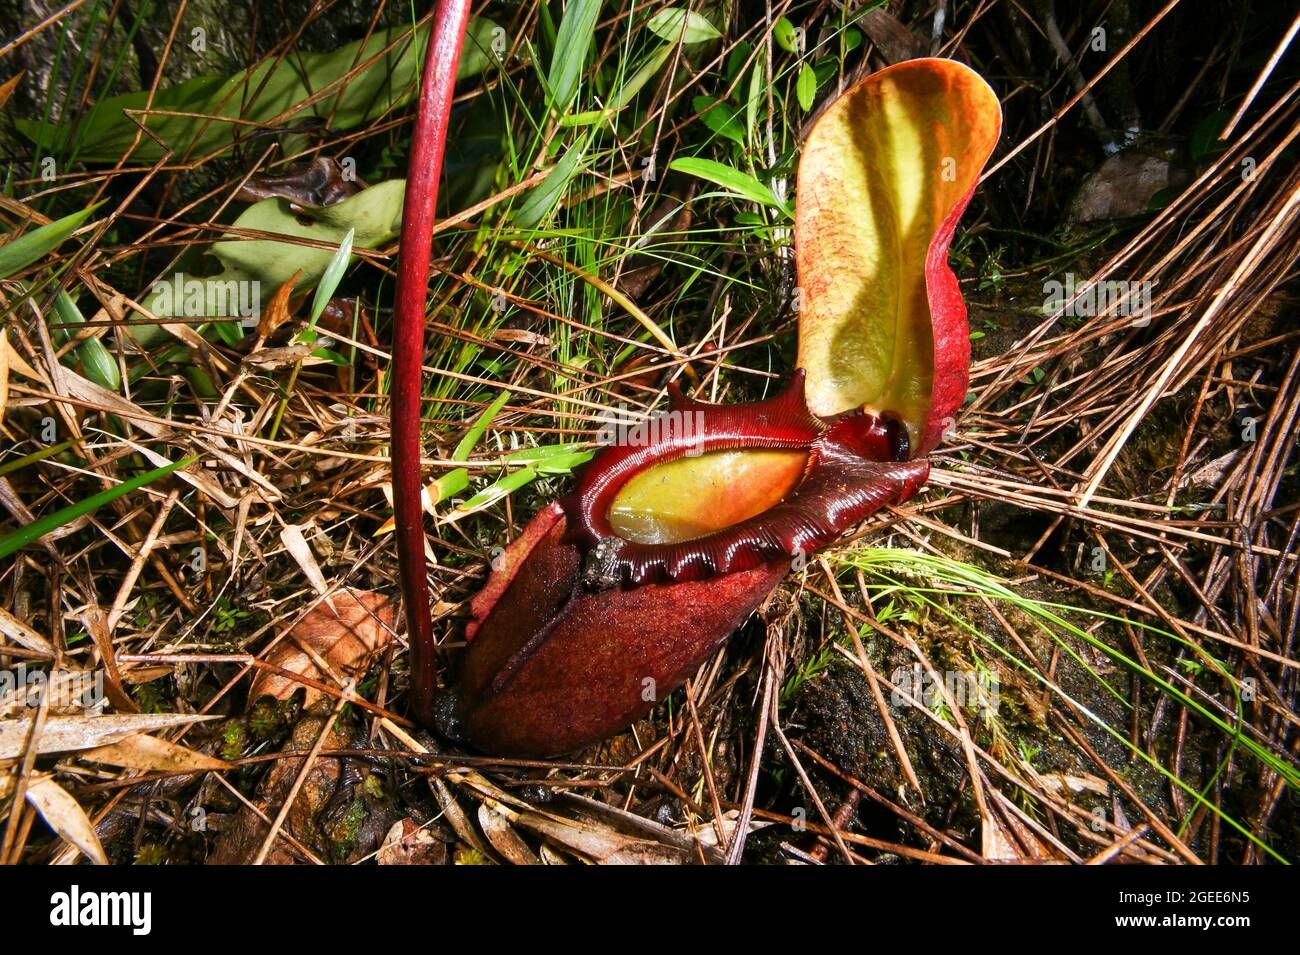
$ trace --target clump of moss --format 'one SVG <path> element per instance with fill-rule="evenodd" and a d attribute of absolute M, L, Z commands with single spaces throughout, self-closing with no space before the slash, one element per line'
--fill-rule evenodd
<path fill-rule="evenodd" d="M 134 865 L 163 865 L 167 860 L 167 852 L 163 845 L 153 842 L 143 842 L 137 851 L 134 858 Z"/>
<path fill-rule="evenodd" d="M 220 751 L 221 758 L 230 761 L 236 760 L 242 757 L 249 742 L 249 734 L 242 720 L 231 720 L 223 730 Z"/>
<path fill-rule="evenodd" d="M 173 710 L 172 699 L 174 695 L 174 682 L 171 677 L 166 677 L 140 684 L 131 688 L 131 695 L 143 713 L 158 713 L 169 712 Z"/>
<path fill-rule="evenodd" d="M 281 737 L 291 729 L 296 715 L 297 707 L 293 702 L 278 700 L 268 695 L 255 702 L 249 712 L 247 720 L 248 730 L 253 739 L 258 742 L 265 742 Z"/>
<path fill-rule="evenodd" d="M 347 809 L 325 827 L 325 835 L 328 841 L 330 855 L 334 861 L 339 862 L 346 860 L 356 846 L 357 840 L 368 814 L 364 798 L 357 797 L 350 802 Z"/>

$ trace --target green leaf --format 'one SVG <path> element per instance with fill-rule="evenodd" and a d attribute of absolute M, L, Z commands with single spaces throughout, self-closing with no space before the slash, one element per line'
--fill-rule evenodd
<path fill-rule="evenodd" d="M 283 199 L 269 198 L 250 206 L 235 220 L 234 227 L 311 240 L 333 248 L 316 248 L 273 240 L 236 238 L 215 243 L 210 251 L 229 269 L 233 269 L 261 279 L 270 294 L 301 269 L 297 288 L 310 288 L 320 281 L 337 254 L 336 250 L 350 230 L 354 232 L 353 247 L 367 249 L 383 244 L 399 234 L 405 181 L 400 179 L 382 182 L 361 191 L 341 202 L 308 211 L 312 221 L 303 224 Z"/>
<path fill-rule="evenodd" d="M 82 225 L 101 203 L 97 204 L 30 231 L 0 247 L 0 279 L 6 278 L 36 261 L 57 247 Z"/>
<path fill-rule="evenodd" d="M 693 109 L 701 114 L 701 121 L 714 133 L 743 146 L 745 138 L 745 131 L 732 109 L 714 97 L 702 95 L 694 97 L 692 103 Z"/>
<path fill-rule="evenodd" d="M 813 62 L 813 66 L 817 87 L 821 87 L 834 78 L 839 77 L 839 63 L 833 57 L 825 57 Z"/>
<path fill-rule="evenodd" d="M 1219 133 L 1226 127 L 1231 115 L 1226 109 L 1211 112 L 1198 121 L 1188 139 L 1188 153 L 1193 162 L 1199 162 L 1227 149 L 1227 144 L 1218 140 Z"/>
<path fill-rule="evenodd" d="M 728 55 L 726 63 L 726 79 L 728 88 L 737 83 L 741 72 L 749 64 L 749 58 L 753 51 L 752 45 L 745 41 L 738 41 Z"/>
<path fill-rule="evenodd" d="M 0 560 L 25 546 L 38 540 L 56 529 L 178 469 L 187 466 L 197 460 L 197 455 L 150 471 L 127 480 L 113 487 L 39 519 L 12 532 L 0 539 Z"/>
<path fill-rule="evenodd" d="M 308 328 L 313 328 L 338 286 L 349 264 L 356 228 L 350 227 L 335 253 L 323 272 L 315 290 Z"/>
<path fill-rule="evenodd" d="M 493 402 L 486 407 L 460 441 L 451 455 L 451 459 L 457 461 L 466 461 L 486 430 L 508 400 L 511 393 L 504 389 Z M 435 493 L 431 494 L 432 503 L 437 504 L 469 487 L 469 472 L 463 468 L 454 468 L 438 478 L 434 483 Z"/>
<path fill-rule="evenodd" d="M 511 473 L 480 491 L 456 510 L 463 513 L 488 506 L 530 483 L 538 477 L 539 472 L 530 466 Z"/>
<path fill-rule="evenodd" d="M 467 461 L 471 452 L 496 416 L 512 395 L 508 390 L 502 390 L 495 400 L 484 409 L 458 444 L 451 457 L 456 461 Z"/>
<path fill-rule="evenodd" d="M 456 468 L 443 475 L 434 481 L 434 493 L 430 495 L 432 503 L 436 505 L 466 489 L 469 485 L 469 479 L 468 472 L 462 468 Z"/>
<path fill-rule="evenodd" d="M 349 366 L 351 363 L 348 357 L 327 347 L 321 347 L 310 352 L 310 357 L 312 357 L 324 360 L 336 366 L 345 367 Z"/>
<path fill-rule="evenodd" d="M 794 27 L 790 20 L 785 17 L 780 17 L 773 25 L 773 36 L 777 43 L 787 52 L 797 54 L 799 53 L 797 35 Z"/>
<path fill-rule="evenodd" d="M 754 64 L 751 74 L 746 102 L 746 125 L 748 140 L 754 143 L 757 126 L 757 116 L 761 102 L 764 85 L 764 63 L 760 61 Z"/>
<path fill-rule="evenodd" d="M 45 447 L 22 457 L 5 462 L 0 468 L 0 477 L 19 470 L 32 464 L 61 453 L 79 442 L 79 438 L 72 438 L 56 444 Z"/>
<path fill-rule="evenodd" d="M 102 98 L 82 122 L 50 126 L 38 120 L 15 120 L 19 133 L 34 142 L 43 139 L 46 150 L 89 162 L 117 162 L 129 154 L 133 160 L 151 162 L 162 158 L 170 147 L 179 158 L 196 158 L 231 147 L 237 137 L 249 135 L 250 123 L 292 125 L 315 119 L 328 121 L 332 128 L 343 130 L 368 124 L 410 103 L 416 92 L 430 28 L 426 23 L 412 34 L 408 27 L 393 28 L 330 51 L 273 56 L 231 76 L 199 76 L 171 88 L 157 90 L 150 105 L 148 90 Z M 484 18 L 471 19 L 457 73 L 458 79 L 476 75 L 494 61 L 490 43 L 496 24 Z M 139 127 L 126 115 L 126 110 L 144 110 L 149 105 L 149 115 L 135 115 L 163 145 L 139 133 Z M 327 86 L 333 92 L 310 104 L 309 100 Z"/>
<path fill-rule="evenodd" d="M 242 326 L 231 322 L 215 322 L 213 327 L 219 339 L 229 347 L 238 347 L 244 338 Z"/>
<path fill-rule="evenodd" d="M 751 176 L 726 165 L 712 160 L 700 158 L 682 158 L 671 161 L 669 169 L 681 172 L 712 182 L 742 197 L 771 207 L 787 214 L 789 210 L 778 200 L 770 188 Z"/>
<path fill-rule="evenodd" d="M 217 318 L 239 318 L 240 283 L 258 283 L 257 297 L 268 296 L 299 272 L 296 289 L 310 289 L 320 282 L 349 231 L 354 231 L 353 248 L 372 248 L 387 242 L 399 233 L 405 180 L 388 180 L 367 188 L 341 202 L 307 211 L 313 220 L 304 224 L 283 199 L 273 197 L 257 202 L 239 215 L 232 227 L 297 238 L 335 247 L 335 251 L 271 239 L 233 239 L 215 243 L 210 249 L 224 267 L 220 274 L 201 279 L 182 274 L 159 282 L 141 304 L 160 318 L 185 315 L 191 294 L 187 286 L 197 282 L 195 297 L 213 306 L 200 313 Z M 138 324 L 132 330 L 134 337 L 146 346 L 166 338 L 166 332 L 156 325 Z M 217 323 L 218 330 L 228 329 L 239 341 L 238 329 L 230 323 Z"/>
<path fill-rule="evenodd" d="M 634 98 L 651 78 L 658 72 L 675 48 L 669 44 L 663 44 L 653 53 L 644 62 L 618 89 L 611 97 L 610 108 L 615 111 L 621 110 Z"/>
<path fill-rule="evenodd" d="M 814 101 L 818 83 L 816 73 L 812 66 L 805 62 L 800 69 L 796 85 L 797 98 L 802 109 L 806 112 L 811 109 Z"/>
<path fill-rule="evenodd" d="M 537 464 L 537 469 L 541 474 L 556 475 L 565 475 L 571 473 L 574 469 L 590 460 L 594 456 L 594 452 L 584 451 L 561 455 L 557 455 Z"/>
<path fill-rule="evenodd" d="M 1184 187 L 1180 185 L 1166 187 L 1154 193 L 1148 201 L 1148 211 L 1158 211 L 1165 208 L 1173 202 L 1178 196 L 1182 194 Z"/>
<path fill-rule="evenodd" d="M 75 346 L 74 351 L 89 379 L 109 390 L 117 391 L 121 385 L 120 370 L 112 355 L 98 338 L 90 337 Z M 60 291 L 55 299 L 55 311 L 61 325 L 62 340 L 71 340 L 74 331 L 66 326 L 84 324 L 84 317 L 71 297 L 64 291 Z"/>
<path fill-rule="evenodd" d="M 707 18 L 695 12 L 674 7 L 662 10 L 653 16 L 647 24 L 647 28 L 657 36 L 674 44 L 680 39 L 683 44 L 697 44 L 718 38 L 721 34 Z"/>
<path fill-rule="evenodd" d="M 601 6 L 601 0 L 568 0 L 556 40 L 555 49 L 547 77 L 547 84 L 551 92 L 553 105 L 557 113 L 564 114 L 576 96 L 579 83 L 586 66 L 587 57 L 595 34 L 595 28 Z"/>
<path fill-rule="evenodd" d="M 587 144 L 587 135 L 583 134 L 568 150 L 543 181 L 531 189 L 513 216 L 514 223 L 523 228 L 534 228 L 549 215 L 580 168 Z"/>
<path fill-rule="evenodd" d="M 593 457 L 594 452 L 587 450 L 576 450 L 580 446 L 574 442 L 533 448 L 526 448 L 507 454 L 506 459 L 513 465 L 525 465 L 534 466 L 541 474 L 566 474 Z"/>

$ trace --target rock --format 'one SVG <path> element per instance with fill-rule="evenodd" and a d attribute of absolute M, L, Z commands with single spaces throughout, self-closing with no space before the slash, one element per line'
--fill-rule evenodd
<path fill-rule="evenodd" d="M 1151 201 L 1160 191 L 1187 181 L 1185 173 L 1172 163 L 1170 156 L 1158 151 L 1130 148 L 1105 160 L 1098 169 L 1087 177 L 1071 204 L 1067 217 L 1069 222 L 1078 224 L 1126 218 L 1144 214 L 1150 209 Z"/>

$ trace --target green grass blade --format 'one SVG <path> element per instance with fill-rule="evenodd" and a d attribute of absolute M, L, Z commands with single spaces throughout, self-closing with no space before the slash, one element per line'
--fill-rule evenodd
<path fill-rule="evenodd" d="M 554 108 L 557 114 L 564 114 L 576 96 L 580 80 L 585 70 L 588 53 L 595 36 L 595 27 L 601 7 L 601 0 L 569 0 L 562 19 L 557 36 L 555 50 L 547 77 L 547 81 L 552 95 Z"/>
<path fill-rule="evenodd" d="M 487 507 L 530 483 L 539 476 L 539 472 L 531 467 L 526 467 L 511 473 L 480 491 L 458 508 L 458 513 L 467 513 Z"/>
<path fill-rule="evenodd" d="M 74 351 L 81 363 L 89 379 L 112 391 L 117 391 L 121 384 L 120 370 L 112 355 L 99 338 L 89 337 L 75 346 Z M 85 319 L 75 302 L 65 291 L 60 291 L 55 300 L 55 310 L 62 326 L 60 330 L 64 339 L 70 341 L 73 337 L 73 330 L 67 326 L 84 324 Z"/>
<path fill-rule="evenodd" d="M 0 279 L 9 277 L 47 254 L 61 244 L 89 218 L 101 203 L 97 203 L 44 226 L 39 227 L 0 247 Z"/>
<path fill-rule="evenodd" d="M 315 291 L 308 328 L 313 328 L 333 295 L 349 265 L 355 232 L 355 227 L 348 230 L 336 252 L 324 271 Z"/>
<path fill-rule="evenodd" d="M 150 471 L 127 480 L 120 484 L 39 519 L 8 534 L 0 540 L 0 560 L 25 546 L 36 541 L 60 527 L 174 471 L 198 460 L 198 456 L 192 456 L 182 460 Z"/>
<path fill-rule="evenodd" d="M 680 158 L 672 161 L 669 168 L 716 184 L 739 196 L 770 207 L 788 215 L 793 213 L 778 200 L 770 188 L 752 176 L 717 161 L 701 158 Z"/>
<path fill-rule="evenodd" d="M 17 459 L 6 462 L 0 466 L 0 478 L 45 459 L 58 454 L 79 443 L 79 438 L 72 438 L 56 444 L 48 446 Z"/>
<path fill-rule="evenodd" d="M 654 15 L 647 23 L 647 28 L 658 37 L 674 44 L 680 39 L 683 44 L 696 44 L 719 38 L 720 33 L 708 19 L 702 15 L 694 12 L 675 7 L 662 10 Z"/>
<path fill-rule="evenodd" d="M 464 461 L 468 460 L 469 455 L 496 416 L 511 396 L 510 390 L 503 390 L 498 396 L 479 416 L 456 447 L 452 455 L 452 459 L 458 461 Z"/>
<path fill-rule="evenodd" d="M 587 136 L 583 134 L 568 150 L 565 155 L 553 168 L 543 181 L 531 189 L 513 217 L 515 224 L 523 228 L 532 228 L 538 225 L 553 209 L 581 166 L 586 148 Z"/>

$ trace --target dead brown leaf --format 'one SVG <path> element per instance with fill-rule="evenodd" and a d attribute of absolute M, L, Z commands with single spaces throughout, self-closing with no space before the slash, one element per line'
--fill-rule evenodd
<path fill-rule="evenodd" d="M 491 845 L 505 860 L 515 865 L 540 865 L 541 861 L 518 834 L 510 822 L 505 811 L 499 805 L 486 801 L 479 806 L 478 817 L 481 829 Z"/>
<path fill-rule="evenodd" d="M 263 311 L 257 327 L 257 335 L 259 339 L 269 338 L 276 329 L 292 318 L 291 296 L 301 274 L 300 268 L 276 290 Z"/>
<path fill-rule="evenodd" d="M 420 827 L 409 816 L 393 824 L 375 857 L 378 865 L 446 865 L 448 853 L 447 846 L 426 827 Z"/>
<path fill-rule="evenodd" d="M 7 330 L 0 328 L 0 415 L 3 415 L 7 403 L 9 370 L 9 346 L 7 340 Z"/>
<path fill-rule="evenodd" d="M 236 199 L 243 202 L 255 202 L 270 197 L 278 197 L 287 200 L 294 211 L 337 203 L 360 191 L 366 184 L 347 171 L 338 160 L 327 156 L 318 156 L 310 162 L 291 166 L 284 175 L 255 174 L 240 187 Z"/>
<path fill-rule="evenodd" d="M 1048 844 L 1012 812 L 994 804 L 990 804 L 987 812 L 982 815 L 982 855 L 987 861 L 1045 863 L 1066 861 L 1060 851 Z"/>
<path fill-rule="evenodd" d="M 48 776 L 41 776 L 29 780 L 26 792 L 26 799 L 59 836 L 79 849 L 95 864 L 108 865 L 108 859 L 87 815 L 74 798 Z"/>
<path fill-rule="evenodd" d="M 317 680 L 329 679 L 316 661 L 321 660 L 337 677 L 358 676 L 364 672 L 374 654 L 389 644 L 393 635 L 394 606 L 387 596 L 380 593 L 348 589 L 336 592 L 330 598 L 334 607 L 322 602 L 308 613 L 267 656 L 267 662 L 283 669 Z M 275 674 L 261 673 L 254 681 L 249 694 L 250 702 L 266 694 L 284 700 L 303 684 Z M 321 696 L 320 691 L 307 686 L 307 706 Z"/>
<path fill-rule="evenodd" d="M 11 97 L 13 92 L 26 72 L 21 69 L 17 74 L 0 84 L 0 109 L 3 109 Z"/>
<path fill-rule="evenodd" d="M 200 753 L 175 743 L 142 734 L 136 734 L 116 742 L 79 754 L 82 759 L 130 769 L 163 772 L 197 772 L 231 769 L 231 764 L 215 757 Z"/>
<path fill-rule="evenodd" d="M 48 717 L 36 742 L 38 753 L 65 752 L 93 748 L 116 742 L 134 734 L 181 726 L 218 717 L 186 714 L 124 714 L 99 716 L 88 715 Z M 23 752 L 32 724 L 32 715 L 20 718 L 0 720 L 0 759 L 14 758 Z"/>
<path fill-rule="evenodd" d="M 0 608 L 0 634 L 17 644 L 29 650 L 43 654 L 52 658 L 55 654 L 55 649 L 48 639 L 39 634 L 26 624 L 2 608 Z"/>
<path fill-rule="evenodd" d="M 655 841 L 628 836 L 596 823 L 584 820 L 571 820 L 550 814 L 534 811 L 517 812 L 496 801 L 488 800 L 493 809 L 514 826 L 530 830 L 565 848 L 587 857 L 598 864 L 628 865 L 663 864 L 684 864 L 691 857 L 684 850 Z"/>

